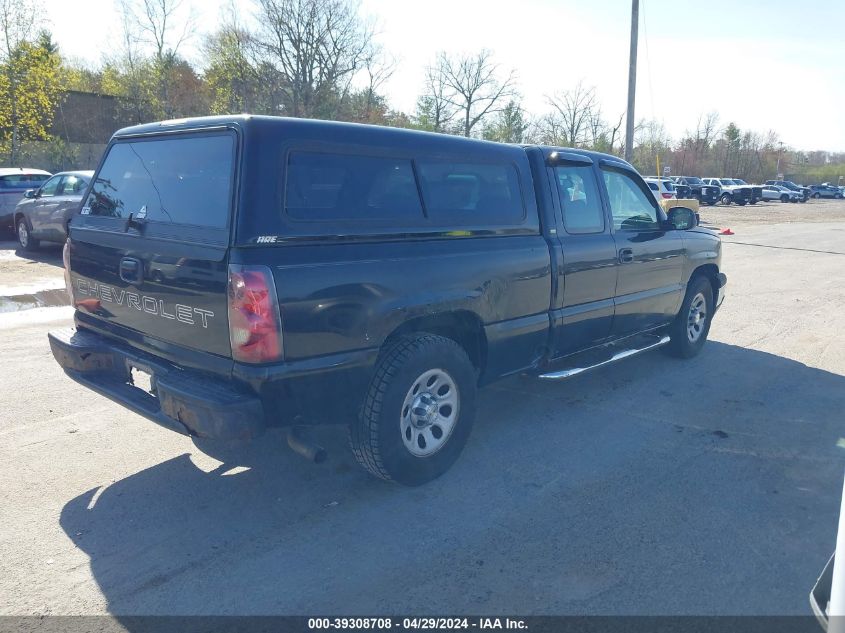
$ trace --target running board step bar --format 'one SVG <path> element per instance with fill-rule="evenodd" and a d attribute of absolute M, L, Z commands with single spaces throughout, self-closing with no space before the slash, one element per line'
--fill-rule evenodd
<path fill-rule="evenodd" d="M 623 359 L 631 357 L 667 344 L 671 341 L 669 336 L 663 336 L 656 342 L 640 348 L 623 350 L 615 354 L 610 358 L 595 364 L 583 367 L 579 367 L 541 374 L 538 378 L 550 380 L 560 380 L 569 378 L 579 374 L 605 366 Z"/>

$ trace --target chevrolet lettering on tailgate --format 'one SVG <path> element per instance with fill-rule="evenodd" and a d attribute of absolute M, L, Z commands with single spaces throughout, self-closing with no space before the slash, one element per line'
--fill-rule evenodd
<path fill-rule="evenodd" d="M 75 285 L 78 292 L 82 295 L 94 297 L 103 302 L 113 303 L 153 315 L 191 325 L 201 324 L 203 328 L 208 328 L 208 319 L 214 318 L 214 312 L 207 310 L 183 304 L 176 304 L 169 306 L 162 300 L 116 288 L 105 284 L 90 282 L 84 279 L 77 279 Z"/>

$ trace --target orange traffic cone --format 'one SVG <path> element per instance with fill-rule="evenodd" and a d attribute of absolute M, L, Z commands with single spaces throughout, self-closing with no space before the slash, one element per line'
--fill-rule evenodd
<path fill-rule="evenodd" d="M 721 235 L 735 235 L 735 233 L 729 228 L 725 228 L 718 233 Z"/>

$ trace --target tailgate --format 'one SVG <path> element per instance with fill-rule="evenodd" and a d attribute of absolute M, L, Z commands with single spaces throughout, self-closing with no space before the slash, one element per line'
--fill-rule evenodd
<path fill-rule="evenodd" d="M 230 356 L 227 314 L 228 249 L 234 193 L 236 139 L 234 133 L 226 130 L 189 134 L 163 134 L 150 137 L 119 139 L 111 144 L 78 216 L 73 220 L 69 244 L 70 274 L 75 307 L 97 320 L 132 329 L 147 336 L 181 346 L 226 357 Z"/>

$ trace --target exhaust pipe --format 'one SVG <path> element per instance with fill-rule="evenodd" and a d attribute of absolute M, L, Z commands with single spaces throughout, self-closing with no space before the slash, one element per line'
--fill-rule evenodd
<path fill-rule="evenodd" d="M 311 462 L 317 464 L 324 462 L 327 458 L 327 451 L 321 446 L 309 440 L 305 436 L 305 427 L 301 426 L 293 426 L 288 430 L 287 437 L 287 443 L 292 450 Z"/>

